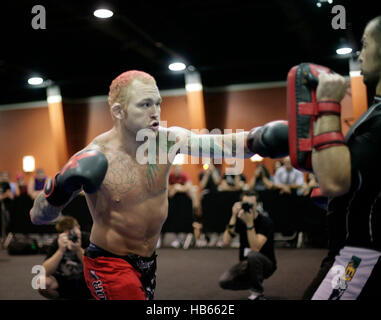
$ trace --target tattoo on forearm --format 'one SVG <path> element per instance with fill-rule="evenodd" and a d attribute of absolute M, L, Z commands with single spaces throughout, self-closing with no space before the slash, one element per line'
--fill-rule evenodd
<path fill-rule="evenodd" d="M 40 193 L 35 200 L 33 210 L 33 214 L 36 220 L 42 222 L 49 222 L 57 218 L 60 213 L 61 209 L 60 207 L 56 207 L 49 204 L 45 197 L 43 193 Z"/>
<path fill-rule="evenodd" d="M 237 142 L 236 135 L 191 135 L 189 139 L 188 148 L 188 154 L 194 154 L 196 150 L 200 156 L 209 156 L 215 158 L 220 158 L 235 157 L 237 154 Z"/>

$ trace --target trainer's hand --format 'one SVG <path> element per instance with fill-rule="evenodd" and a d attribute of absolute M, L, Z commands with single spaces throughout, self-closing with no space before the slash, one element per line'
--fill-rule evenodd
<path fill-rule="evenodd" d="M 345 95 L 348 85 L 344 77 L 338 74 L 329 74 L 325 72 L 321 72 L 319 75 L 319 81 L 318 86 L 316 91 L 316 95 L 317 101 L 334 101 L 341 102 Z"/>

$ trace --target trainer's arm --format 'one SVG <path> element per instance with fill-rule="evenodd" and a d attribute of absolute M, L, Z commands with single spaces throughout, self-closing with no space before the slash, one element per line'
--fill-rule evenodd
<path fill-rule="evenodd" d="M 351 165 L 350 152 L 347 146 L 334 146 L 318 151 L 312 150 L 312 164 L 313 170 L 316 176 L 323 194 L 329 197 L 335 197 L 344 194 L 349 190 L 351 182 Z M 317 97 L 318 101 L 341 101 L 344 96 L 346 87 L 343 83 L 343 78 L 329 76 L 322 73 L 319 77 L 319 85 L 317 91 Z M 341 121 L 339 115 L 325 115 L 318 118 L 314 125 L 314 136 L 327 132 L 334 131 L 341 131 Z"/>

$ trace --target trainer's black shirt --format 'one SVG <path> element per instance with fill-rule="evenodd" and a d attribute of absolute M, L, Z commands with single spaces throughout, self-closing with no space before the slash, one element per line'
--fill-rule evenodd
<path fill-rule="evenodd" d="M 270 218 L 264 214 L 259 213 L 257 217 L 254 221 L 254 228 L 256 233 L 266 236 L 267 240 L 259 251 L 273 262 L 274 267 L 276 267 L 276 261 L 274 249 L 274 239 L 273 224 Z M 246 225 L 242 220 L 238 218 L 236 223 L 235 230 L 239 235 L 240 239 L 239 258 L 240 261 L 245 260 L 244 251 L 245 248 L 250 248 L 247 235 L 247 229 Z"/>
<path fill-rule="evenodd" d="M 375 96 L 375 102 L 358 120 L 350 129 L 345 137 L 346 143 L 350 151 L 352 176 L 351 187 L 348 193 L 342 196 L 334 198 L 329 201 L 327 216 L 329 239 L 330 256 L 334 257 L 343 246 L 353 246 L 373 249 L 381 251 L 381 97 Z"/>

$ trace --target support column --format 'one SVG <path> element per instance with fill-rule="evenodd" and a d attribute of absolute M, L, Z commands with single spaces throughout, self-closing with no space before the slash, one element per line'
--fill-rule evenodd
<path fill-rule="evenodd" d="M 67 162 L 68 158 L 66 135 L 63 111 L 62 98 L 59 86 L 52 86 L 47 88 L 47 98 L 49 114 L 50 123 L 54 144 L 52 147 L 56 154 L 58 162 L 60 168 Z"/>
<path fill-rule="evenodd" d="M 206 128 L 205 111 L 204 105 L 203 90 L 200 74 L 195 70 L 191 68 L 190 71 L 188 68 L 185 74 L 185 78 L 187 101 L 189 113 L 191 129 L 198 129 L 200 130 Z"/>

